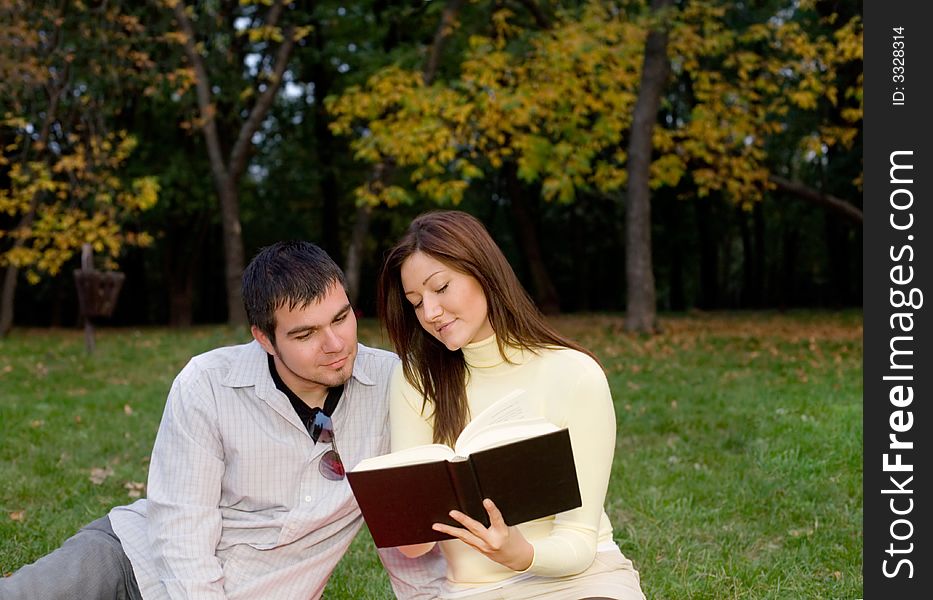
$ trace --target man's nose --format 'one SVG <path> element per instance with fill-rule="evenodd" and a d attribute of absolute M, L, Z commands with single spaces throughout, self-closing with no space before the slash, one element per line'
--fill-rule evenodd
<path fill-rule="evenodd" d="M 343 339 L 338 335 L 333 328 L 329 327 L 324 330 L 325 337 L 322 346 L 324 351 L 330 353 L 338 352 L 343 349 L 344 345 Z"/>

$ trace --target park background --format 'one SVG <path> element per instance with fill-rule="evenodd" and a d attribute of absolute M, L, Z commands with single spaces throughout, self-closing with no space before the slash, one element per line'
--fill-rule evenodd
<path fill-rule="evenodd" d="M 619 441 L 607 507 L 623 551 L 635 560 L 650 598 L 860 597 L 861 589 L 862 22 L 860 2 L 698 0 L 637 2 L 486 0 L 280 2 L 275 0 L 0 2 L 0 334 L 0 572 L 6 573 L 50 550 L 82 524 L 144 492 L 146 462 L 170 380 L 193 353 L 248 339 L 238 292 L 243 265 L 259 247 L 283 238 L 317 241 L 345 268 L 365 343 L 386 346 L 373 315 L 375 278 L 383 255 L 414 215 L 433 208 L 458 207 L 483 219 L 535 300 L 559 328 L 595 350 L 609 374 L 619 422 Z M 85 354 L 74 277 L 83 244 L 92 244 L 97 267 L 126 275 L 115 312 L 97 323 L 97 350 Z M 387 586 L 363 533 L 327 591 L 327 598 L 385 597 Z"/>

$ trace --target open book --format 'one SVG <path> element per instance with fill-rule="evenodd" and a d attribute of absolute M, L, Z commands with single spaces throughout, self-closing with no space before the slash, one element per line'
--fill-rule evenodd
<path fill-rule="evenodd" d="M 481 500 L 488 497 L 495 502 L 508 526 L 579 507 L 581 503 L 569 433 L 539 417 L 531 417 L 523 401 L 524 390 L 518 390 L 496 402 L 473 419 L 462 431 L 453 449 L 437 444 L 418 446 L 362 461 L 346 474 L 377 547 L 387 547 L 450 539 L 448 535 L 432 530 L 435 521 L 461 527 L 449 517 L 449 511 L 456 509 L 487 525 L 490 521 Z"/>

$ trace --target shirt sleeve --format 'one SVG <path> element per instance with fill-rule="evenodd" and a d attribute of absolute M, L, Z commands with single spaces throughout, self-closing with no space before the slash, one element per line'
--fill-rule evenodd
<path fill-rule="evenodd" d="M 600 524 L 604 510 L 604 505 L 615 447 L 616 422 L 610 390 L 604 373 L 595 361 L 587 360 L 582 363 L 573 360 L 573 368 L 577 371 L 572 402 L 566 397 L 549 398 L 546 409 L 555 424 L 569 429 L 582 502 L 581 507 L 557 514 L 550 536 L 534 542 L 534 557 L 531 565 L 526 571 L 537 575 L 556 577 L 580 573 L 591 565 L 595 557 Z"/>
<path fill-rule="evenodd" d="M 438 597 L 443 590 L 446 579 L 446 561 L 436 545 L 431 551 L 417 558 L 410 558 L 405 556 L 396 548 L 384 548 L 378 549 L 379 556 L 388 574 L 393 591 L 399 600 L 431 600 Z"/>
<path fill-rule="evenodd" d="M 222 480 L 225 470 L 222 443 L 218 429 L 214 397 L 209 381 L 190 363 L 176 379 L 170 392 L 151 456 L 147 490 L 148 504 L 149 538 L 160 580 L 172 599 L 220 600 L 225 598 L 222 567 L 216 556 L 216 548 L 221 535 L 222 521 L 219 506 Z"/>
<path fill-rule="evenodd" d="M 395 368 L 391 377 L 389 393 L 389 410 L 391 451 L 396 451 L 419 445 L 429 444 L 433 443 L 433 407 L 429 404 L 423 408 L 426 414 L 422 414 L 423 398 L 404 377 L 400 362 Z"/>

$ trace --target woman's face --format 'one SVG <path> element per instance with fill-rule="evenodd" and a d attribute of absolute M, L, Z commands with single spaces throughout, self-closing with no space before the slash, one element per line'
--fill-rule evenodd
<path fill-rule="evenodd" d="M 421 326 L 450 350 L 456 350 L 470 343 L 492 336 L 493 330 L 488 318 L 487 299 L 478 281 L 472 276 L 453 269 L 440 261 L 420 251 L 416 251 L 404 261 L 401 267 L 401 282 L 405 296 L 413 306 Z"/>

